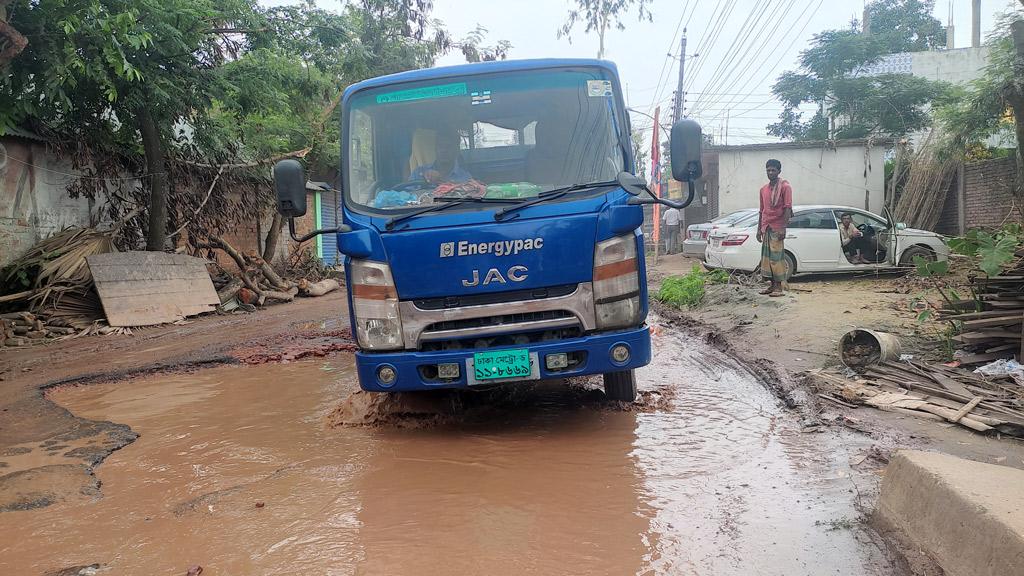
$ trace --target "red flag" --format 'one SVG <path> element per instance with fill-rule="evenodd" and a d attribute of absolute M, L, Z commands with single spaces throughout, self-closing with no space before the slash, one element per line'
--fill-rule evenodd
<path fill-rule="evenodd" d="M 657 197 L 661 197 L 659 172 L 660 168 L 659 117 L 660 107 L 657 107 L 654 114 L 654 118 L 652 138 L 651 165 L 651 177 L 649 181 L 653 188 L 652 190 Z M 660 236 L 660 204 L 655 204 L 653 210 L 653 240 L 657 246 Z"/>

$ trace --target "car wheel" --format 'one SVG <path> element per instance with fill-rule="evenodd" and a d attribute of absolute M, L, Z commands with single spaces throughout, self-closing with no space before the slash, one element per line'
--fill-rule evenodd
<path fill-rule="evenodd" d="M 930 250 L 921 246 L 912 246 L 903 252 L 900 261 L 900 266 L 913 266 L 915 256 L 920 256 L 929 261 L 936 261 L 936 255 Z"/>
<path fill-rule="evenodd" d="M 797 268 L 795 258 L 788 252 L 784 252 L 784 258 L 786 265 L 786 275 L 785 277 L 787 282 L 796 272 Z"/>

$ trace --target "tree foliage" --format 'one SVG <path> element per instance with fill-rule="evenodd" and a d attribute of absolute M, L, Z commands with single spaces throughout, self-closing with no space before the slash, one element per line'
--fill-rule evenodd
<path fill-rule="evenodd" d="M 455 48 L 478 60 L 503 58 L 509 49 L 507 41 L 485 47 L 485 30 L 479 28 L 465 40 L 452 39 L 431 15 L 431 0 L 358 0 L 347 3 L 339 13 L 320 9 L 311 2 L 266 8 L 253 0 L 10 0 L 7 10 L 8 22 L 30 40 L 0 80 L 0 135 L 16 126 L 34 129 L 72 153 L 77 165 L 95 178 L 74 181 L 72 193 L 94 194 L 114 183 L 124 186 L 126 179 L 104 180 L 102 176 L 122 176 L 125 169 L 139 174 L 143 187 L 128 186 L 136 201 L 148 208 L 149 249 L 163 248 L 163 229 L 195 204 L 188 188 L 205 189 L 220 163 L 234 168 L 221 182 L 266 181 L 266 168 L 258 161 L 289 153 L 304 157 L 314 171 L 337 167 L 339 150 L 339 99 L 344 86 L 365 78 L 433 65 L 436 55 Z M 213 199 L 210 208 L 224 205 Z"/>
<path fill-rule="evenodd" d="M 614 27 L 619 30 L 625 30 L 624 16 L 635 9 L 639 20 L 651 20 L 652 16 L 649 7 L 651 0 L 572 0 L 572 5 L 567 16 L 566 20 L 558 31 L 557 36 L 571 39 L 571 34 L 576 25 L 582 23 L 584 27 L 584 33 L 596 32 L 599 37 L 599 45 L 598 58 L 603 58 L 605 53 L 605 34 L 610 27 Z"/>
<path fill-rule="evenodd" d="M 859 32 L 855 21 L 850 29 L 825 31 L 814 36 L 811 47 L 800 54 L 800 70 L 784 72 L 772 87 L 773 94 L 786 106 L 778 122 L 769 126 L 768 133 L 786 139 L 800 140 L 860 138 L 872 135 L 901 136 L 926 127 L 930 121 L 926 106 L 941 99 L 949 91 L 947 85 L 906 74 L 866 74 L 863 69 L 888 54 L 930 48 L 945 42 L 945 29 L 930 15 L 934 2 L 917 0 L 877 0 L 867 5 L 871 24 L 869 34 Z M 805 103 L 818 104 L 818 109 L 809 115 L 799 109 Z"/>
<path fill-rule="evenodd" d="M 867 7 L 871 33 L 879 38 L 885 47 L 885 53 L 892 53 L 922 51 L 945 47 L 947 30 L 938 19 L 932 16 L 935 4 L 935 0 L 889 0 L 871 2 Z"/>

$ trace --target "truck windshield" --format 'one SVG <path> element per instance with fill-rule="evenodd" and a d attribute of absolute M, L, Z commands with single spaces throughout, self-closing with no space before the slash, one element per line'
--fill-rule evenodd
<path fill-rule="evenodd" d="M 547 191 L 580 183 L 610 181 L 627 168 L 620 136 L 625 129 L 610 75 L 600 68 L 570 68 L 473 75 L 401 84 L 360 91 L 352 98 L 347 116 L 346 176 L 345 197 L 350 209 L 397 214 L 462 197 L 513 201 L 532 198 Z M 495 204 L 487 202 L 460 202 L 455 210 L 494 209 Z M 608 190 L 583 188 L 569 196 L 599 194 Z"/>

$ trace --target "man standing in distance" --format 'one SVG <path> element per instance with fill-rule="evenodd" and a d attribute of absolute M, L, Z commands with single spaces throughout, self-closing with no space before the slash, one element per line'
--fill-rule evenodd
<path fill-rule="evenodd" d="M 665 212 L 662 219 L 665 225 L 666 250 L 666 254 L 673 254 L 678 246 L 678 239 L 680 228 L 681 219 L 679 210 L 675 208 L 669 207 Z"/>
<path fill-rule="evenodd" d="M 770 285 L 760 293 L 775 297 L 782 296 L 787 285 L 786 281 L 788 274 L 787 265 L 784 255 L 784 240 L 789 221 L 792 215 L 792 188 L 788 182 L 780 178 L 782 167 L 780 160 L 771 159 L 766 162 L 766 172 L 769 182 L 760 189 L 760 206 L 757 239 L 762 244 L 761 275 L 770 280 Z"/>

